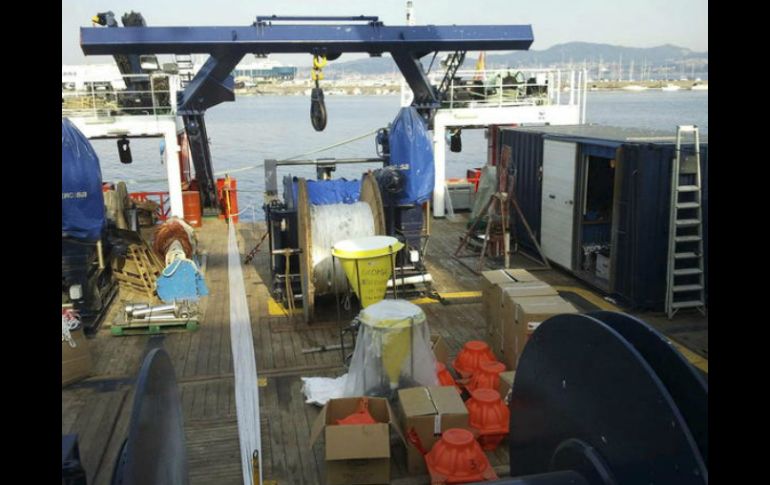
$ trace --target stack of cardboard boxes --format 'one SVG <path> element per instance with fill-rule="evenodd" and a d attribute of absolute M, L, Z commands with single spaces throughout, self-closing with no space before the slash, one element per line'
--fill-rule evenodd
<path fill-rule="evenodd" d="M 557 291 L 548 284 L 539 280 L 526 270 L 520 269 L 507 269 L 483 272 L 482 291 L 483 313 L 487 323 L 487 341 L 499 360 L 504 363 L 509 371 L 516 369 L 517 364 L 528 338 L 528 327 L 533 326 L 555 315 L 566 313 L 577 313 L 577 309 L 559 296 Z"/>

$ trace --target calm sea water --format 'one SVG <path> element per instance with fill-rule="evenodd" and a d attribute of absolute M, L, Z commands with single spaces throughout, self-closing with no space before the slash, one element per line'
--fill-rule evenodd
<path fill-rule="evenodd" d="M 255 166 L 255 168 L 234 175 L 238 181 L 240 209 L 254 206 L 254 217 L 263 219 L 261 208 L 264 188 L 263 159 L 282 159 L 292 157 L 373 131 L 388 124 L 398 114 L 399 96 L 327 96 L 328 123 L 325 132 L 314 132 L 309 120 L 310 98 L 302 96 L 255 96 L 238 98 L 236 102 L 219 105 L 206 114 L 215 172 Z M 618 126 L 648 128 L 674 131 L 677 124 L 697 124 L 705 134 L 708 130 L 708 92 L 696 91 L 662 92 L 657 90 L 637 93 L 617 92 L 588 92 L 587 122 Z M 104 181 L 128 180 L 129 191 L 152 190 L 166 190 L 165 182 L 143 182 L 148 179 L 165 179 L 165 168 L 161 160 L 159 140 L 131 140 L 134 164 L 124 166 L 119 162 L 115 141 L 97 140 L 92 142 L 100 158 Z M 463 149 L 461 153 L 447 152 L 447 177 L 464 177 L 466 169 L 483 165 L 486 160 L 486 141 L 482 130 L 466 130 L 462 136 Z M 320 153 L 302 158 L 325 157 L 376 157 L 374 134 L 363 139 Z M 346 166 L 340 165 L 334 177 L 358 178 L 366 165 Z M 295 167 L 279 170 L 279 183 L 285 173 L 315 178 L 313 167 Z M 251 209 L 242 215 L 244 219 L 252 219 Z"/>

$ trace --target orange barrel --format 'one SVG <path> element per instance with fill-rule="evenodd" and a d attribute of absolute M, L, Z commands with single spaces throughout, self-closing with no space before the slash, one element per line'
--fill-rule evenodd
<path fill-rule="evenodd" d="M 201 218 L 202 216 L 200 194 L 198 191 L 182 191 L 183 201 L 183 208 L 184 220 L 193 227 L 197 228 L 202 226 L 202 222 Z"/>
<path fill-rule="evenodd" d="M 227 202 L 225 193 L 229 194 L 229 205 L 231 214 L 238 214 L 237 193 L 237 181 L 233 178 L 229 178 L 229 189 L 227 192 L 225 189 L 227 178 L 218 178 L 216 182 L 217 190 L 217 196 L 220 203 L 221 211 L 218 219 L 223 219 L 227 218 L 228 203 Z M 232 222 L 237 223 L 238 221 L 238 215 L 232 217 Z"/>

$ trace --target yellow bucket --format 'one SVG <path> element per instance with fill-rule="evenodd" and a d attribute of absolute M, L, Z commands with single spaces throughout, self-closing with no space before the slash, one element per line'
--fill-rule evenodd
<path fill-rule="evenodd" d="M 339 260 L 352 287 L 364 308 L 383 299 L 385 295 L 388 281 L 392 274 L 392 258 L 404 245 L 395 238 L 388 236 L 373 236 L 346 240 L 335 243 L 332 249 L 332 254 Z"/>

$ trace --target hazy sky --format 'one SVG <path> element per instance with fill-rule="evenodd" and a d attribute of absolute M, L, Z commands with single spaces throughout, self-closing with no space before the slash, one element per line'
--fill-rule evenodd
<path fill-rule="evenodd" d="M 573 41 L 597 42 L 636 47 L 650 47 L 669 43 L 699 51 L 708 51 L 708 0 L 527 0 L 414 0 L 416 24 L 532 24 L 535 40 L 532 49 L 543 50 L 555 44 Z M 112 10 L 119 20 L 123 13 L 132 10 L 142 13 L 149 26 L 202 25 L 250 25 L 257 15 L 377 15 L 387 25 L 404 25 L 406 0 L 285 0 L 281 1 L 191 0 L 62 0 L 62 64 L 105 62 L 105 57 L 85 57 L 79 47 L 79 26 L 91 26 L 90 18 L 96 13 Z M 276 56 L 279 60 L 296 62 L 297 56 Z M 353 58 L 347 54 L 342 60 Z"/>

